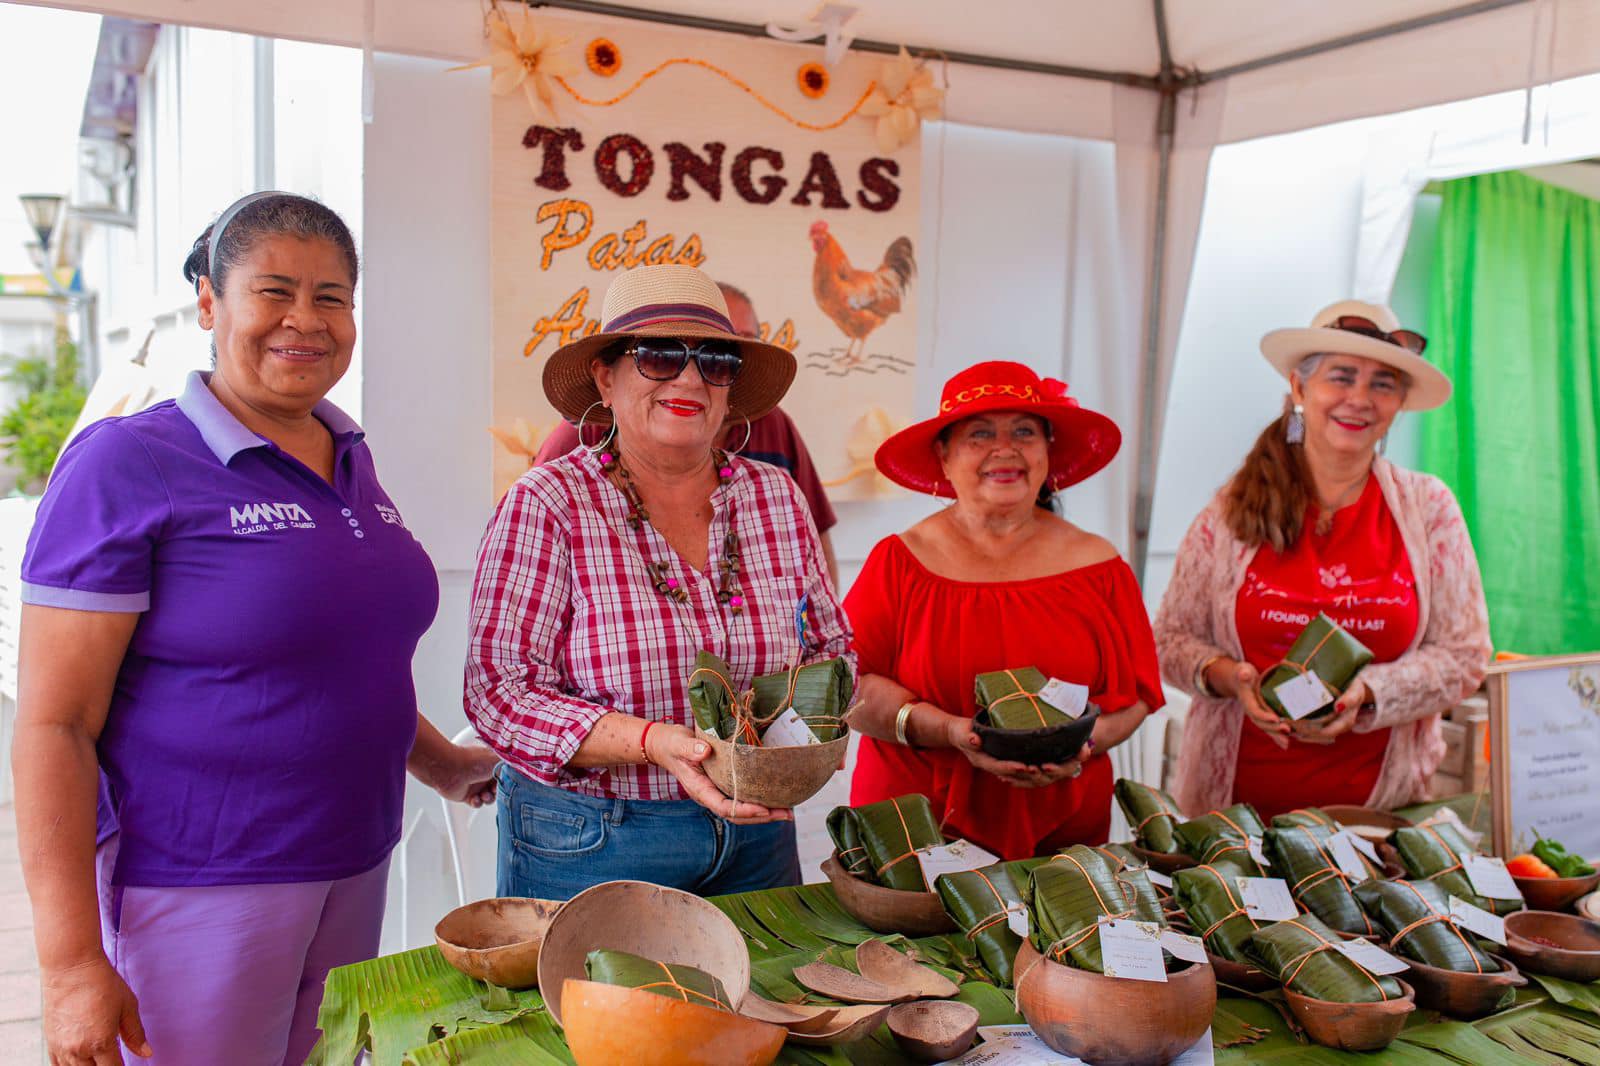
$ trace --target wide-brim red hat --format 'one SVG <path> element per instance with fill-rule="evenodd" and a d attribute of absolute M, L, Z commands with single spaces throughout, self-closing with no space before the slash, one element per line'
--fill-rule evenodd
<path fill-rule="evenodd" d="M 1024 364 L 1007 361 L 982 362 L 958 373 L 944 386 L 937 415 L 894 434 L 879 447 L 874 457 L 877 468 L 885 477 L 907 488 L 937 496 L 954 496 L 954 488 L 945 477 L 935 444 L 942 430 L 964 419 L 989 412 L 1019 412 L 1039 416 L 1051 426 L 1050 463 L 1047 482 L 1054 492 L 1087 479 L 1110 463 L 1120 448 L 1122 432 L 1108 416 L 1081 407 L 1068 393 L 1065 382 L 1039 376 Z"/>

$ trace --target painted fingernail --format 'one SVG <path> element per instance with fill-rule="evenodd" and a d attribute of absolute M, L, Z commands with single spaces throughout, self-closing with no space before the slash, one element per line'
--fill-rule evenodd
<path fill-rule="evenodd" d="M 695 755 L 703 755 L 708 751 L 707 746 L 703 743 L 697 743 L 695 749 Z"/>

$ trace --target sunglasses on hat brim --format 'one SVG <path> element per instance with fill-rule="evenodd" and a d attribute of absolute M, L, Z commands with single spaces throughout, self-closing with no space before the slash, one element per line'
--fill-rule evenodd
<path fill-rule="evenodd" d="M 1426 337 L 1414 331 L 1402 329 L 1391 331 L 1385 331 L 1373 321 L 1362 316 L 1345 315 L 1334 319 L 1326 327 L 1373 338 L 1397 345 L 1416 355 L 1421 355 L 1428 344 Z"/>

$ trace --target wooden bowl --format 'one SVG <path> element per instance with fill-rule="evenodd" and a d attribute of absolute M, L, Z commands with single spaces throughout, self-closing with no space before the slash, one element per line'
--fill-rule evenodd
<path fill-rule="evenodd" d="M 1132 852 L 1151 869 L 1169 876 L 1181 869 L 1189 868 L 1199 865 L 1196 859 L 1182 852 L 1170 853 L 1155 852 L 1131 843 L 1127 845 Z"/>
<path fill-rule="evenodd" d="M 980 739 L 982 752 L 996 759 L 1019 762 L 1029 765 L 1062 764 L 1074 758 L 1086 743 L 1101 712 L 1092 703 L 1079 718 L 1056 725 L 1024 730 L 998 728 L 989 724 L 987 711 L 981 709 L 974 718 L 973 731 Z"/>
<path fill-rule="evenodd" d="M 1530 972 L 1584 983 L 1600 980 L 1600 923 L 1578 916 L 1546 911 L 1527 910 L 1507 915 L 1505 922 L 1508 943 L 1504 951 L 1519 967 Z M 1542 937 L 1559 945 L 1553 947 L 1530 940 L 1532 936 Z"/>
<path fill-rule="evenodd" d="M 1286 987 L 1282 990 L 1292 1012 L 1312 1040 L 1323 1046 L 1348 1051 L 1370 1051 L 1386 1047 L 1398 1036 L 1415 1007 L 1413 990 L 1404 981 L 1397 981 L 1404 993 L 1403 998 L 1375 1003 L 1347 1003 L 1324 1001 L 1301 995 Z"/>
<path fill-rule="evenodd" d="M 789 1042 L 805 1046 L 832 1046 L 857 1042 L 867 1037 L 877 1030 L 893 1006 L 887 1004 L 867 1004 L 839 1008 L 832 1017 L 822 1022 L 789 1026 Z"/>
<path fill-rule="evenodd" d="M 844 872 L 836 851 L 822 866 L 837 898 L 846 911 L 875 932 L 900 933 L 914 937 L 956 932 L 956 925 L 946 912 L 938 893 L 897 890 L 873 884 Z"/>
<path fill-rule="evenodd" d="M 1211 966 L 1193 963 L 1170 973 L 1165 984 L 1114 978 L 1046 960 L 1024 939 L 1015 962 L 1018 1007 L 1031 1028 L 1052 1050 L 1096 1064 L 1131 1063 L 1166 1066 L 1195 1044 L 1210 1027 L 1217 999 L 1216 981 Z"/>
<path fill-rule="evenodd" d="M 710 746 L 710 753 L 700 765 L 723 793 L 731 798 L 773 808 L 791 808 L 814 796 L 842 766 L 849 743 L 848 729 L 842 729 L 840 736 L 833 741 L 799 746 L 766 748 L 741 745 L 719 739 L 695 726 L 696 735 Z"/>
<path fill-rule="evenodd" d="M 784 1027 L 694 1003 L 685 1002 L 643 990 L 568 978 L 563 982 L 561 999 L 564 1005 L 563 1033 L 577 1066 L 614 1066 L 620 1062 L 635 1066 L 765 1066 L 775 1060 L 789 1034 Z"/>
<path fill-rule="evenodd" d="M 1214 972 L 1215 978 L 1218 983 L 1252 992 L 1267 992 L 1279 988 L 1279 981 L 1271 975 L 1262 970 L 1215 955 L 1208 951 L 1207 954 Z"/>
<path fill-rule="evenodd" d="M 469 977 L 507 988 L 520 989 L 531 987 L 537 983 L 539 956 L 549 925 L 563 904 L 557 901 L 516 898 L 492 898 L 465 905 L 450 912 L 435 926 L 435 940 L 440 953 L 450 965 Z"/>
<path fill-rule="evenodd" d="M 597 949 L 621 950 L 658 962 L 693 966 L 720 980 L 732 1004 L 739 1006 L 749 989 L 750 961 L 746 944 L 734 923 L 709 901 L 689 893 L 640 881 L 612 881 L 591 887 L 570 899 L 550 923 L 538 963 L 539 984 L 552 1017 L 562 1025 L 564 988 L 567 981 L 586 982 L 586 955 Z M 644 993 L 654 999 L 666 998 Z"/>
<path fill-rule="evenodd" d="M 1330 805 L 1319 808 L 1344 827 L 1371 826 L 1390 831 L 1394 829 L 1415 825 L 1411 820 L 1393 813 L 1369 807 L 1356 805 Z"/>
<path fill-rule="evenodd" d="M 1409 958 L 1408 982 L 1414 989 L 1416 1003 L 1423 1008 L 1438 1011 L 1453 1018 L 1469 1021 L 1484 1017 L 1494 1012 L 1507 990 L 1525 986 L 1528 981 L 1507 958 L 1495 956 L 1502 969 L 1499 973 L 1480 974 L 1472 971 L 1463 972 L 1430 966 Z"/>
<path fill-rule="evenodd" d="M 892 1008 L 887 1015 L 887 1025 L 895 1041 L 906 1054 L 920 1062 L 937 1063 L 962 1056 L 974 1043 L 980 1015 L 975 1006 L 955 1001 L 908 1002 Z"/>
<path fill-rule="evenodd" d="M 1549 911 L 1565 911 L 1581 897 L 1593 892 L 1600 883 L 1600 870 L 1593 874 L 1580 877 L 1540 878 L 1526 878 L 1513 875 L 1513 879 L 1519 889 L 1528 908 L 1532 910 Z"/>

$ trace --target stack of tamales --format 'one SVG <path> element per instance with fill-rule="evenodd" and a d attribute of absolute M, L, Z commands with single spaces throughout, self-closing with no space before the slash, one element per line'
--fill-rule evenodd
<path fill-rule="evenodd" d="M 1351 893 L 1351 880 L 1339 866 L 1329 849 L 1327 834 L 1319 838 L 1315 830 L 1303 825 L 1287 828 L 1272 828 L 1265 831 L 1263 849 L 1275 873 L 1286 881 L 1297 904 L 1336 930 L 1366 936 L 1375 935 L 1378 931 Z"/>
<path fill-rule="evenodd" d="M 851 868 L 856 848 L 864 850 L 867 866 L 862 878 L 894 889 L 909 891 L 933 891 L 926 883 L 915 854 L 919 849 L 946 843 L 928 798 L 920 794 L 910 794 L 856 808 L 836 807 L 827 820 L 829 831 L 847 869 Z"/>
<path fill-rule="evenodd" d="M 667 964 L 622 951 L 609 949 L 590 951 L 586 957 L 585 966 L 589 980 L 606 984 L 643 990 L 665 997 L 729 1012 L 734 1009 L 723 986 L 717 978 L 696 968 L 677 964 Z"/>
<path fill-rule="evenodd" d="M 1114 786 L 1114 795 L 1123 814 L 1130 826 L 1140 847 L 1153 852 L 1174 853 L 1180 850 L 1174 831 L 1181 818 L 1176 803 L 1170 795 L 1164 791 L 1126 779 L 1118 779 Z"/>
<path fill-rule="evenodd" d="M 1161 904 L 1159 894 L 1150 879 L 1148 865 L 1123 844 L 1105 844 L 1093 848 L 1101 854 L 1112 868 L 1114 876 L 1122 887 L 1124 897 L 1136 912 L 1135 917 L 1142 921 L 1164 921 L 1164 909 Z"/>
<path fill-rule="evenodd" d="M 1353 893 L 1363 907 L 1382 927 L 1390 938 L 1391 947 L 1407 957 L 1429 966 L 1467 973 L 1495 973 L 1502 969 L 1496 960 L 1479 949 L 1472 936 L 1460 930 L 1450 918 L 1447 893 L 1434 882 L 1369 881 L 1357 887 Z"/>
<path fill-rule="evenodd" d="M 1238 863 L 1225 859 L 1218 863 L 1181 869 L 1173 875 L 1175 899 L 1212 954 L 1243 965 L 1251 965 L 1244 949 L 1245 941 L 1265 924 L 1248 915 L 1239 892 L 1237 881 L 1240 876 L 1255 876 Z"/>
<path fill-rule="evenodd" d="M 1444 891 L 1480 908 L 1501 915 L 1513 913 L 1525 907 L 1521 899 L 1490 899 L 1477 894 L 1462 864 L 1462 857 L 1473 853 L 1473 849 L 1452 826 L 1445 823 L 1427 826 L 1400 827 L 1389 838 L 1399 853 L 1407 873 L 1413 880 L 1434 882 Z"/>
<path fill-rule="evenodd" d="M 1389 977 L 1371 973 L 1336 950 L 1337 934 L 1314 916 L 1302 915 L 1294 919 L 1275 923 L 1253 934 L 1246 942 L 1246 953 L 1253 964 L 1299 994 L 1328 1002 L 1367 1003 L 1402 998 L 1404 994 L 1398 983 Z"/>
<path fill-rule="evenodd" d="M 975 697 L 979 708 L 987 711 L 988 724 L 994 728 L 1012 730 L 1033 730 L 1066 724 L 1072 720 L 1067 714 L 1037 695 L 1050 680 L 1037 668 L 1023 667 L 977 674 L 975 678 Z"/>
<path fill-rule="evenodd" d="M 691 709 L 699 728 L 717 738 L 760 747 L 762 732 L 791 705 L 819 742 L 833 741 L 843 734 L 843 717 L 854 691 L 849 667 L 842 658 L 820 661 L 792 670 L 756 677 L 751 692 L 740 692 L 732 681 L 728 664 L 708 651 L 699 652 L 687 688 Z"/>
<path fill-rule="evenodd" d="M 998 985 L 1005 987 L 1012 985 L 1013 963 L 1022 939 L 1011 929 L 1008 919 L 1011 913 L 1021 914 L 1026 924 L 1027 906 L 1023 899 L 1023 891 L 1013 882 L 1006 863 L 1001 862 L 978 870 L 943 874 L 936 879 L 936 888 L 946 911 L 977 949 L 985 967 Z"/>
<path fill-rule="evenodd" d="M 1075 844 L 1032 870 L 1025 894 L 1030 913 L 1030 939 L 1034 948 L 1051 960 L 1102 974 L 1103 962 L 1098 931 L 1101 916 L 1166 924 L 1159 914 L 1154 917 L 1143 917 L 1125 894 L 1109 859 L 1094 848 Z"/>
<path fill-rule="evenodd" d="M 1237 804 L 1176 825 L 1174 832 L 1181 850 L 1204 865 L 1226 858 L 1239 863 L 1249 876 L 1266 876 L 1266 870 L 1250 855 L 1248 837 L 1262 837 L 1265 828 L 1254 808 L 1248 804 Z"/>

